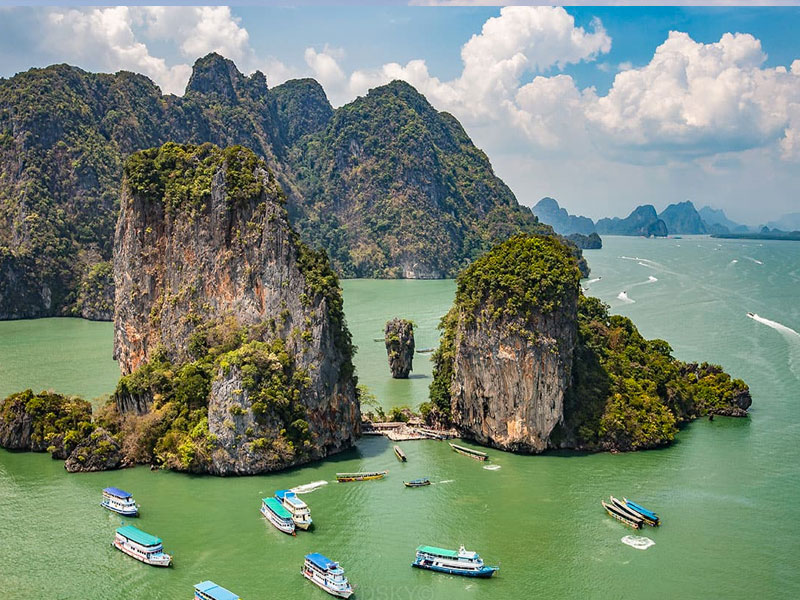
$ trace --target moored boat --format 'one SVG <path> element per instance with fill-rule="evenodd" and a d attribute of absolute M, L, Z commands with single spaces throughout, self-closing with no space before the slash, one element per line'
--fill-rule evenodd
<path fill-rule="evenodd" d="M 395 454 L 398 459 L 402 462 L 406 462 L 407 458 L 405 454 L 401 448 L 397 445 L 396 444 L 393 448 Z"/>
<path fill-rule="evenodd" d="M 419 546 L 416 551 L 416 557 L 412 565 L 413 567 L 457 575 L 486 578 L 491 577 L 498 570 L 500 566 L 487 566 L 476 552 L 468 551 L 462 546 L 457 551 L 428 546 Z"/>
<path fill-rule="evenodd" d="M 310 510 L 306 503 L 297 496 L 296 493 L 289 490 L 279 490 L 275 492 L 275 496 L 289 512 L 296 527 L 305 530 L 309 529 L 312 523 L 312 519 L 310 514 Z"/>
<path fill-rule="evenodd" d="M 295 535 L 295 523 L 292 518 L 291 513 L 274 497 L 272 498 L 263 498 L 260 511 L 267 519 L 271 523 L 279 530 L 290 535 Z"/>
<path fill-rule="evenodd" d="M 456 452 L 463 455 L 477 460 L 484 461 L 488 459 L 488 454 L 483 452 L 466 447 L 458 445 L 453 443 L 449 443 L 452 449 Z"/>
<path fill-rule="evenodd" d="M 421 478 L 406 482 L 406 481 L 403 482 L 406 487 L 420 487 L 427 486 L 431 484 L 430 480 L 427 478 Z"/>
<path fill-rule="evenodd" d="M 241 600 L 239 596 L 220 586 L 211 581 L 205 581 L 194 585 L 194 600 Z"/>
<path fill-rule="evenodd" d="M 138 516 L 138 506 L 135 502 L 131 494 L 114 486 L 103 489 L 103 498 L 100 505 L 119 514 L 130 517 Z"/>
<path fill-rule="evenodd" d="M 657 514 L 628 499 L 623 496 L 623 500 L 628 509 L 639 515 L 649 526 L 660 526 L 660 519 Z"/>
<path fill-rule="evenodd" d="M 168 567 L 173 563 L 171 555 L 164 553 L 162 540 L 131 525 L 126 525 L 116 529 L 115 538 L 112 545 L 124 553 L 140 561 L 153 566 Z"/>
<path fill-rule="evenodd" d="M 608 514 L 619 521 L 636 529 L 640 529 L 643 522 L 641 518 L 637 517 L 626 511 L 620 509 L 612 503 L 607 503 L 604 501 L 600 502 Z"/>
<path fill-rule="evenodd" d="M 303 576 L 331 595 L 343 598 L 348 598 L 353 594 L 353 590 L 348 580 L 344 575 L 344 571 L 337 562 L 333 561 L 321 554 L 317 553 L 312 553 L 305 556 L 305 560 L 302 572 Z"/>
<path fill-rule="evenodd" d="M 388 469 L 383 471 L 369 472 L 337 473 L 336 476 L 337 482 L 343 482 L 360 481 L 382 479 L 388 473 Z"/>

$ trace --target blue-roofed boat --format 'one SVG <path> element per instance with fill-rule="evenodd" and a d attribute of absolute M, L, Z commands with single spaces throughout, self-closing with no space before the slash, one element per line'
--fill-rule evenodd
<path fill-rule="evenodd" d="M 303 576 L 333 596 L 344 598 L 348 598 L 353 594 L 353 590 L 348 580 L 344 575 L 344 570 L 340 567 L 338 563 L 319 553 L 312 553 L 305 556 L 305 560 L 302 572 Z"/>
<path fill-rule="evenodd" d="M 267 519 L 271 523 L 279 530 L 290 535 L 296 535 L 295 530 L 295 524 L 289 512 L 275 497 L 262 499 L 261 512 Z"/>
<path fill-rule="evenodd" d="M 130 517 L 134 517 L 138 516 L 138 506 L 135 502 L 131 494 L 125 491 L 115 487 L 108 487 L 103 490 L 103 497 L 101 506 L 119 514 Z"/>
<path fill-rule="evenodd" d="M 163 552 L 162 540 L 131 525 L 126 525 L 116 529 L 115 539 L 111 544 L 124 553 L 140 561 L 153 566 L 167 567 L 172 564 L 172 556 Z"/>
<path fill-rule="evenodd" d="M 220 586 L 211 581 L 205 581 L 194 585 L 194 600 L 241 600 L 239 596 Z"/>
<path fill-rule="evenodd" d="M 310 510 L 306 503 L 297 496 L 296 493 L 289 490 L 279 490 L 275 492 L 275 498 L 282 504 L 284 508 L 288 510 L 296 527 L 304 530 L 308 530 L 312 524 L 312 519 L 310 515 Z"/>
<path fill-rule="evenodd" d="M 629 509 L 640 515 L 644 522 L 653 527 L 660 525 L 660 519 L 657 514 L 628 499 L 623 496 L 623 500 Z"/>
<path fill-rule="evenodd" d="M 495 572 L 499 570 L 499 566 L 487 566 L 476 552 L 467 551 L 463 545 L 457 551 L 428 546 L 418 546 L 416 553 L 416 557 L 411 567 L 413 567 L 456 575 L 485 578 L 493 576 Z"/>

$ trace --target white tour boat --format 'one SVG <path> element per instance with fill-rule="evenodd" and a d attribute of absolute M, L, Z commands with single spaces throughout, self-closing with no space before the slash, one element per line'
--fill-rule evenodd
<path fill-rule="evenodd" d="M 337 562 L 333 561 L 321 554 L 317 553 L 312 553 L 305 556 L 305 560 L 302 572 L 303 576 L 333 596 L 344 598 L 349 598 L 353 593 L 352 587 L 344 575 L 344 572 Z"/>
<path fill-rule="evenodd" d="M 295 524 L 290 513 L 275 497 L 262 499 L 261 512 L 278 530 L 288 534 L 295 535 Z"/>
<path fill-rule="evenodd" d="M 310 510 L 306 503 L 297 496 L 296 493 L 289 490 L 279 490 L 275 492 L 275 496 L 290 513 L 295 524 L 299 529 L 308 530 L 312 523 L 312 519 L 310 514 Z"/>
<path fill-rule="evenodd" d="M 142 531 L 130 524 L 116 529 L 116 534 L 112 545 L 126 554 L 140 561 L 153 566 L 167 567 L 171 565 L 172 561 L 171 555 L 164 553 L 161 539 Z"/>
<path fill-rule="evenodd" d="M 118 488 L 112 487 L 108 487 L 103 490 L 103 499 L 100 505 L 112 511 L 125 516 L 132 517 L 138 516 L 138 506 L 135 502 L 131 494 Z"/>

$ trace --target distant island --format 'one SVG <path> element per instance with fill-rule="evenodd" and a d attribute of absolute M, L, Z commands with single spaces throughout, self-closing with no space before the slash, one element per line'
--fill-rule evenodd
<path fill-rule="evenodd" d="M 763 240 L 796 241 L 800 241 L 800 231 L 793 231 L 789 232 L 778 230 L 771 230 L 765 228 L 758 232 L 736 233 L 724 233 L 714 234 L 710 237 L 726 239 L 740 239 Z"/>

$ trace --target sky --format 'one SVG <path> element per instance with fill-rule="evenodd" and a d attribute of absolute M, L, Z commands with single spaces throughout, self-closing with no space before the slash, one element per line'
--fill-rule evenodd
<path fill-rule="evenodd" d="M 404 79 L 421 91 L 436 108 L 455 115 L 523 205 L 532 205 L 545 196 L 552 196 L 571 212 L 595 218 L 626 215 L 639 204 L 654 204 L 658 210 L 684 200 L 723 209 L 733 220 L 756 225 L 800 209 L 800 34 L 800 6 L 608 7 L 591 1 L 570 3 L 585 6 L 472 6 L 470 0 L 434 2 L 461 6 L 407 6 L 390 0 L 380 4 L 360 2 L 335 7 L 308 0 L 262 6 L 242 1 L 239 6 L 89 6 L 0 8 L 0 76 L 7 77 L 30 68 L 65 62 L 92 71 L 132 70 L 149 76 L 167 93 L 182 94 L 195 60 L 213 50 L 233 60 L 244 73 L 262 70 L 271 87 L 296 76 L 317 78 L 336 107 L 394 79 Z"/>

